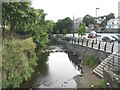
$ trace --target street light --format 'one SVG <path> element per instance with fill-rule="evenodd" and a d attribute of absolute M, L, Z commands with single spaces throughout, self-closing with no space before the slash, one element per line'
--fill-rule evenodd
<path fill-rule="evenodd" d="M 96 43 L 94 44 L 97 44 L 97 25 L 98 27 L 97 22 L 97 10 L 100 8 L 96 8 Z"/>
<path fill-rule="evenodd" d="M 73 24 L 72 28 L 73 30 L 72 29 L 73 35 L 74 38 L 74 15 L 73 18 Z"/>

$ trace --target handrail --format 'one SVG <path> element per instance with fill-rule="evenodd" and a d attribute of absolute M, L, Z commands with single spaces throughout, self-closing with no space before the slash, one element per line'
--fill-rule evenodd
<path fill-rule="evenodd" d="M 113 57 L 113 67 L 114 65 L 114 60 L 115 56 L 120 56 L 116 54 L 120 53 L 120 49 Z"/>

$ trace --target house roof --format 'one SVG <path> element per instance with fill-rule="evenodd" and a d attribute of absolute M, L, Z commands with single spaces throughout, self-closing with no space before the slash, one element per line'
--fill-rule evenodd
<path fill-rule="evenodd" d="M 107 23 L 107 25 L 112 24 L 118 24 L 118 18 L 114 18 L 116 19 L 110 19 Z"/>

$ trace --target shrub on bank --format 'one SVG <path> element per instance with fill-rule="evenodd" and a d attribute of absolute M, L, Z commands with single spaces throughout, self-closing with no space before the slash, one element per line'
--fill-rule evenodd
<path fill-rule="evenodd" d="M 98 64 L 99 66 L 100 61 L 99 58 L 96 57 L 90 54 L 86 56 L 88 57 L 85 58 L 85 60 L 84 64 L 89 66 L 90 67 L 95 68 Z"/>
<path fill-rule="evenodd" d="M 34 71 L 34 67 L 38 64 L 36 62 L 37 59 L 35 51 L 36 46 L 33 42 L 32 38 L 30 38 L 22 41 L 18 40 L 14 40 L 10 41 L 6 40 L 3 41 L 3 47 L 2 64 L 2 87 L 4 88 L 8 88 L 8 87 L 10 88 L 19 87 L 20 84 L 24 81 L 28 80 L 28 78 L 32 75 L 30 74 Z"/>

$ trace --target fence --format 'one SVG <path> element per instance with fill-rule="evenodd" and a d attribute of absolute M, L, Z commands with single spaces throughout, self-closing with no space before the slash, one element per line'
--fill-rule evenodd
<path fill-rule="evenodd" d="M 106 52 L 110 52 L 113 53 L 114 47 L 114 42 L 109 42 L 97 41 L 97 42 L 94 40 L 81 39 L 77 38 L 68 38 L 67 40 L 69 43 L 81 45 L 86 46 L 92 48 L 101 50 Z"/>

